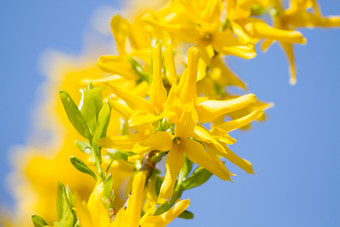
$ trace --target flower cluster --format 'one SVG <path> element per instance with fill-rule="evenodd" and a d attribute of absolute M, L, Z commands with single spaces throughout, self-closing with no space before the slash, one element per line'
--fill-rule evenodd
<path fill-rule="evenodd" d="M 291 84 L 296 82 L 293 44 L 305 44 L 306 40 L 296 28 L 307 27 L 340 27 L 340 17 L 323 17 L 315 0 L 290 0 L 289 8 L 284 8 L 280 0 L 174 0 L 156 2 L 160 5 L 157 9 L 134 9 L 128 19 L 116 14 L 111 21 L 111 28 L 118 54 L 99 57 L 98 62 L 88 61 L 77 64 L 68 59 L 55 71 L 50 83 L 53 91 L 60 90 L 58 102 L 55 93 L 47 103 L 48 115 L 53 115 L 51 122 L 59 122 L 52 128 L 58 136 L 58 146 L 29 147 L 25 167 L 18 170 L 18 174 L 32 182 L 26 188 L 37 196 L 36 201 L 22 200 L 19 209 L 24 216 L 33 211 L 41 214 L 32 216 L 34 226 L 101 226 L 132 227 L 165 226 L 177 217 L 193 219 L 193 214 L 187 210 L 189 199 L 181 200 L 182 192 L 206 183 L 213 174 L 224 181 L 231 181 L 235 175 L 228 170 L 223 161 L 228 160 L 249 174 L 254 174 L 251 163 L 235 154 L 229 147 L 237 141 L 228 134 L 233 130 L 248 129 L 252 121 L 261 121 L 265 119 L 264 111 L 273 105 L 258 100 L 254 94 L 249 93 L 245 83 L 227 68 L 224 56 L 231 55 L 246 59 L 254 58 L 257 54 L 255 45 L 260 42 L 263 51 L 276 41 L 280 43 L 288 57 L 291 71 Z M 29 226 L 24 217 L 20 223 L 3 219 L 4 226 Z M 52 159 L 42 156 L 40 150 L 53 149 L 56 153 Z M 228 89 L 231 85 L 243 90 L 244 95 L 231 94 Z M 51 207 L 57 205 L 57 214 L 51 213 Z M 20 199 L 22 189 L 15 192 Z M 164 177 L 161 171 L 165 163 Z M 68 184 L 60 183 L 56 186 L 58 180 Z"/>

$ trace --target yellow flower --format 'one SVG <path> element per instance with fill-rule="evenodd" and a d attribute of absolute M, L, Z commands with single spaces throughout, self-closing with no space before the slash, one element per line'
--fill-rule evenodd
<path fill-rule="evenodd" d="M 146 134 L 137 133 L 124 136 L 125 137 L 111 136 L 97 141 L 101 146 L 118 149 L 130 149 L 140 156 L 146 153 L 154 150 L 159 151 L 169 151 L 166 163 L 166 173 L 159 197 L 159 202 L 164 202 L 165 199 L 171 198 L 176 180 L 177 175 L 184 162 L 184 154 L 192 161 L 200 165 L 224 180 L 230 180 L 230 173 L 218 157 L 216 151 L 209 146 L 217 146 L 221 153 L 227 152 L 200 123 L 205 123 L 210 122 L 224 115 L 247 107 L 256 102 L 256 97 L 251 94 L 228 100 L 203 100 L 198 99 L 196 92 L 197 69 L 200 56 L 198 48 L 190 48 L 188 51 L 188 65 L 180 80 L 179 84 L 173 83 L 168 95 L 167 95 L 162 82 L 160 47 L 156 46 L 154 50 L 153 80 L 149 90 L 150 101 L 132 95 L 112 85 L 107 85 L 114 93 L 125 101 L 129 107 L 136 112 L 129 119 L 130 126 L 137 126 L 156 122 L 163 118 L 167 119 L 169 124 L 173 123 L 175 127 L 173 134 L 165 130 L 153 132 Z"/>
<path fill-rule="evenodd" d="M 79 222 L 82 227 L 127 227 L 125 226 L 134 227 L 142 226 L 140 227 L 161 227 L 166 225 L 183 212 L 189 205 L 189 200 L 178 201 L 170 210 L 160 215 L 151 216 L 151 214 L 155 206 L 151 207 L 141 218 L 142 207 L 144 200 L 143 193 L 144 195 L 144 189 L 146 182 L 146 173 L 143 171 L 139 171 L 134 177 L 132 185 L 132 191 L 127 203 L 127 207 L 116 210 L 109 218 L 109 211 L 105 209 L 102 199 L 103 199 L 103 181 L 98 181 L 88 201 L 87 205 L 77 197 L 74 199 L 75 210 L 79 219 Z"/>
<path fill-rule="evenodd" d="M 220 19 L 223 5 L 222 1 L 218 0 L 214 0 L 212 1 L 175 1 L 170 5 L 168 9 L 159 12 L 160 15 L 148 14 L 145 16 L 145 20 L 155 27 L 166 30 L 179 36 L 186 42 L 195 44 L 202 50 L 202 58 L 208 65 L 214 54 L 214 50 L 215 50 L 225 55 L 233 55 L 247 59 L 255 57 L 256 53 L 253 44 L 242 44 L 235 38 L 230 30 L 221 30 L 222 23 Z"/>
<path fill-rule="evenodd" d="M 290 31 L 302 27 L 340 27 L 340 16 L 335 16 L 323 17 L 317 4 L 316 0 L 291 0 L 289 8 L 280 12 L 278 16 L 274 18 L 274 27 L 278 29 Z M 287 56 L 289 61 L 290 67 L 290 83 L 295 85 L 296 81 L 296 71 L 294 55 L 294 51 L 292 43 L 287 42 L 284 40 L 279 40 L 281 45 Z M 270 46 L 273 41 L 270 37 L 262 43 L 262 49 L 265 50 Z"/>

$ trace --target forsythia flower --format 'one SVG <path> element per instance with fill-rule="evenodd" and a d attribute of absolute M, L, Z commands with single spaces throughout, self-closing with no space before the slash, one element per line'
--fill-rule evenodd
<path fill-rule="evenodd" d="M 128 148 L 140 156 L 146 153 L 154 150 L 159 151 L 169 151 L 166 164 L 166 175 L 160 191 L 159 202 L 164 202 L 166 198 L 171 198 L 176 180 L 177 175 L 184 163 L 184 154 L 192 161 L 202 166 L 224 180 L 230 180 L 231 174 L 220 160 L 217 155 L 229 157 L 224 147 L 199 122 L 204 123 L 208 123 L 219 117 L 231 112 L 245 108 L 250 106 L 256 102 L 256 97 L 250 94 L 226 101 L 221 100 L 199 100 L 196 94 L 196 90 L 197 68 L 200 55 L 198 48 L 191 48 L 188 52 L 188 65 L 187 69 L 183 74 L 178 85 L 173 83 L 168 95 L 163 85 L 162 72 L 161 51 L 159 43 L 153 50 L 153 79 L 149 91 L 150 102 L 135 96 L 133 96 L 113 85 L 107 84 L 108 87 L 127 104 L 131 110 L 136 112 L 129 117 L 129 125 L 133 127 L 147 124 L 151 124 L 165 120 L 166 124 L 174 124 L 174 132 L 172 133 L 167 131 L 167 126 L 159 131 L 153 131 L 150 135 L 149 131 L 142 136 L 138 134 L 131 134 L 121 138 L 113 136 L 102 139 L 98 142 L 101 146 L 110 148 L 121 149 Z M 249 119 L 255 120 L 257 115 L 256 110 L 251 119 L 247 117 L 249 124 Z M 251 169 L 251 164 L 244 160 L 244 163 Z M 130 147 L 121 147 L 124 145 L 130 144 Z M 228 135 L 226 132 L 224 138 Z M 252 174 L 252 170 L 248 171 Z M 239 124 L 234 123 L 234 126 Z M 206 146 L 206 152 L 204 146 Z"/>
<path fill-rule="evenodd" d="M 79 218 L 80 225 L 83 227 L 92 227 L 96 226 L 101 227 L 123 227 L 127 226 L 132 227 L 160 227 L 165 226 L 184 211 L 189 205 L 189 200 L 178 201 L 170 210 L 160 215 L 150 215 L 154 206 L 141 217 L 141 213 L 143 200 L 144 187 L 147 179 L 144 172 L 139 172 L 134 177 L 132 185 L 132 192 L 127 204 L 127 208 L 120 208 L 111 220 L 103 204 L 102 200 L 104 188 L 102 181 L 98 181 L 88 201 L 87 205 L 80 201 L 80 197 L 75 199 L 75 209 Z"/>

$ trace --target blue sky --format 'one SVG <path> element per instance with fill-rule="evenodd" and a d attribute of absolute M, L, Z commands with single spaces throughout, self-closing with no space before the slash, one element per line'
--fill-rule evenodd
<path fill-rule="evenodd" d="M 339 114 L 340 110 L 340 63 L 339 59 L 340 45 L 340 29 L 303 29 L 302 31 L 308 41 L 306 46 L 296 46 L 296 56 L 298 83 L 294 86 L 289 85 L 288 64 L 282 51 L 276 43 L 267 53 L 259 54 L 257 58 L 247 61 L 232 57 L 227 58 L 228 65 L 248 84 L 249 90 L 263 100 L 275 103 L 275 107 L 267 111 L 268 118 L 266 122 L 254 124 L 252 130 L 245 132 L 235 132 L 231 135 L 239 141 L 230 148 L 235 152 L 253 163 L 255 175 L 248 175 L 229 163 L 225 163 L 231 171 L 237 174 L 233 179 L 234 183 L 221 181 L 214 176 L 207 184 L 187 192 L 183 198 L 191 198 L 189 210 L 195 212 L 195 220 L 177 220 L 169 226 L 230 226 L 237 227 L 260 226 L 340 226 L 340 164 L 339 130 L 340 126 Z M 12 203 L 5 185 L 5 175 L 9 172 L 10 166 L 8 159 L 8 154 L 14 145 L 24 145 L 33 127 L 32 114 L 37 98 L 37 89 L 44 79 L 37 65 L 38 58 L 43 51 L 49 48 L 77 56 L 82 52 L 84 34 L 91 31 L 90 24 L 91 15 L 96 8 L 103 5 L 117 5 L 117 1 L 62 0 L 56 1 L 37 0 L 31 1 L 12 0 L 2 4 L 3 11 L 0 15 L 0 28 L 2 32 L 0 39 L 0 60 L 2 84 L 0 91 L 2 106 L 0 117 L 2 127 L 0 145 L 1 158 L 0 163 L 0 202 Z M 321 1 L 321 8 L 324 15 L 340 14 L 340 1 Z"/>

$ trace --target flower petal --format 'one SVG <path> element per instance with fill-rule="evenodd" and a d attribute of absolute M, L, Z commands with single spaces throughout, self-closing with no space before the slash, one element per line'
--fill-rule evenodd
<path fill-rule="evenodd" d="M 194 131 L 196 123 L 197 123 L 198 119 L 197 113 L 192 103 L 186 105 L 183 110 L 179 120 L 174 124 L 176 125 L 175 130 L 175 136 L 177 137 L 181 137 L 186 138 L 191 137 L 194 135 Z"/>
<path fill-rule="evenodd" d="M 177 202 L 170 210 L 160 215 L 154 216 L 148 216 L 140 223 L 141 225 L 141 227 L 163 227 L 167 225 L 173 220 L 181 214 L 190 204 L 190 200 L 188 199 Z"/>
<path fill-rule="evenodd" d="M 230 175 L 234 175 L 229 172 L 229 171 L 224 165 L 222 161 L 215 155 L 209 152 L 206 152 L 203 146 L 199 143 L 193 140 L 186 140 L 188 141 L 183 141 L 183 151 L 191 161 L 201 166 L 209 171 L 218 177 L 223 180 L 230 180 L 231 182 Z"/>
<path fill-rule="evenodd" d="M 225 86 L 236 86 L 241 88 L 247 91 L 246 84 L 241 80 L 229 69 L 227 67 L 223 61 L 223 60 L 220 56 L 218 57 L 213 58 L 210 64 L 210 74 L 213 79 L 220 85 Z"/>
<path fill-rule="evenodd" d="M 118 56 L 113 56 L 109 55 L 107 56 L 102 56 L 98 59 L 97 66 L 100 70 L 106 73 L 115 74 L 121 75 L 122 76 L 128 79 L 136 80 L 138 77 L 137 73 L 134 70 L 129 62 L 127 61 L 122 57 Z"/>
<path fill-rule="evenodd" d="M 249 18 L 246 20 L 244 20 L 243 26 L 247 31 L 250 36 L 253 37 L 262 39 L 263 38 L 267 38 L 277 40 L 282 42 L 293 43 L 305 44 L 306 40 L 300 32 L 296 31 L 292 31 L 275 28 L 274 28 L 270 26 L 260 19 L 254 18 Z"/>
<path fill-rule="evenodd" d="M 76 211 L 79 222 L 80 223 L 82 227 L 93 227 L 93 223 L 91 217 L 91 215 L 85 203 L 83 202 L 81 202 L 81 198 L 76 194 L 74 198 L 74 207 Z"/>
<path fill-rule="evenodd" d="M 144 125 L 142 124 L 152 123 L 156 121 L 161 119 L 163 117 L 161 116 L 156 116 L 150 113 L 142 111 L 137 111 L 136 113 L 131 116 L 128 122 L 130 127 Z"/>
<path fill-rule="evenodd" d="M 186 42 L 191 43 L 195 43 L 198 41 L 199 37 L 199 32 L 197 26 L 191 23 L 179 24 L 173 25 L 175 24 L 170 24 L 159 22 L 153 19 L 151 15 L 149 14 L 144 15 L 144 20 L 154 26 L 158 28 L 163 29 L 167 31 L 175 34 L 179 36 Z"/>
<path fill-rule="evenodd" d="M 238 156 L 225 145 L 223 145 L 224 148 L 226 152 L 224 153 L 219 153 L 219 150 L 215 149 L 216 152 L 223 157 L 227 159 L 231 162 L 236 165 L 242 169 L 246 172 L 250 174 L 254 174 L 253 168 L 251 163 L 248 161 Z"/>
<path fill-rule="evenodd" d="M 164 87 L 163 85 L 162 74 L 162 60 L 160 44 L 157 44 L 155 48 L 153 50 L 153 78 L 152 82 L 150 86 L 149 94 L 150 100 L 157 109 L 161 112 L 163 111 L 163 105 L 167 98 L 167 92 Z"/>
<path fill-rule="evenodd" d="M 128 134 L 130 135 L 118 136 L 111 136 L 100 139 L 96 141 L 97 144 L 105 148 L 120 149 L 124 150 L 128 150 L 132 149 L 134 145 L 138 142 L 144 138 L 141 135 L 137 134 Z"/>
<path fill-rule="evenodd" d="M 214 144 L 217 148 L 221 150 L 222 153 L 224 150 L 223 146 L 211 135 L 209 131 L 202 126 L 200 125 L 196 125 L 195 128 L 195 133 L 194 138 L 200 141 L 202 141 L 206 143 L 210 143 Z"/>
<path fill-rule="evenodd" d="M 201 13 L 201 19 L 207 22 L 212 23 L 220 22 L 221 12 L 222 14 L 223 5 L 222 1 L 218 0 L 210 0 L 206 2 L 204 11 L 202 12 Z"/>
<path fill-rule="evenodd" d="M 163 151 L 167 151 L 171 149 L 172 143 L 172 135 L 167 132 L 157 132 L 157 133 L 150 135 L 148 138 L 141 141 L 135 144 L 136 145 L 132 148 L 133 152 L 138 153 L 143 153 L 148 152 L 154 150 Z"/>
<path fill-rule="evenodd" d="M 130 26 L 129 22 L 125 19 L 123 18 L 119 15 L 115 15 L 111 20 L 111 27 L 112 33 L 115 39 L 116 47 L 117 45 L 118 52 L 120 56 L 124 56 L 126 53 L 125 49 L 126 45 L 126 41 L 128 36 L 128 30 Z"/>
<path fill-rule="evenodd" d="M 230 145 L 236 143 L 236 139 L 232 138 L 228 133 L 228 132 L 222 129 L 218 128 L 214 128 L 210 133 L 212 134 L 215 139 L 223 143 L 230 144 Z"/>
<path fill-rule="evenodd" d="M 241 44 L 238 40 L 238 39 L 234 37 L 231 33 L 227 32 L 222 32 L 218 33 L 214 36 L 212 44 L 215 49 L 219 52 L 225 55 L 234 55 L 242 58 L 249 59 L 253 58 L 257 55 L 256 54 L 255 48 L 253 44 Z"/>
<path fill-rule="evenodd" d="M 198 65 L 200 57 L 200 51 L 199 49 L 195 47 L 191 47 L 187 52 L 188 64 L 187 68 L 183 74 L 180 81 L 178 88 L 177 88 L 180 92 L 180 98 L 181 104 L 185 104 L 191 101 L 195 103 L 197 98 L 196 85 L 197 79 Z"/>
<path fill-rule="evenodd" d="M 110 98 L 109 97 L 108 101 L 110 105 L 111 109 L 112 108 L 122 115 L 125 119 L 129 119 L 133 113 L 133 111 L 130 107 L 126 106 L 126 104 L 122 101 L 120 100 L 122 103 L 121 103 L 117 100 L 113 100 Z M 125 104 L 121 104 L 123 103 L 124 103 Z"/>
<path fill-rule="evenodd" d="M 126 212 L 126 225 L 124 226 L 134 227 L 138 227 L 142 209 L 143 199 L 144 189 L 146 181 L 146 175 L 145 171 L 139 171 L 134 177 L 132 185 L 132 190 L 131 197 L 129 198 L 127 207 Z"/>
<path fill-rule="evenodd" d="M 158 202 L 161 203 L 165 202 L 166 200 L 171 198 L 174 190 L 174 188 L 176 181 L 177 176 L 184 163 L 184 156 L 181 150 L 174 148 L 176 149 L 171 149 L 168 154 L 166 160 L 166 172 L 164 180 L 161 187 L 160 192 L 158 199 Z"/>
<path fill-rule="evenodd" d="M 294 53 L 293 44 L 286 43 L 282 42 L 280 42 L 280 44 L 284 50 L 286 54 L 289 61 L 290 69 L 290 84 L 294 85 L 297 82 L 296 77 L 296 71 L 295 62 Z"/>
<path fill-rule="evenodd" d="M 150 112 L 152 113 L 154 108 L 152 106 L 148 101 L 143 98 L 133 94 L 129 93 L 129 92 L 122 89 L 119 86 L 111 84 L 105 83 L 105 87 L 106 86 L 115 94 L 119 97 L 126 102 L 129 107 L 135 110 L 142 110 L 146 112 Z"/>
<path fill-rule="evenodd" d="M 164 66 L 166 70 L 166 75 L 168 79 L 171 84 L 177 84 L 177 75 L 175 66 L 174 59 L 172 51 L 172 47 L 168 45 L 168 46 L 165 47 L 164 56 Z"/>
<path fill-rule="evenodd" d="M 204 101 L 198 104 L 198 106 L 196 107 L 199 118 L 199 122 L 204 123 L 210 122 L 222 115 L 230 112 L 244 108 L 250 105 L 251 104 L 256 102 L 256 96 L 253 94 L 247 94 L 236 98 L 222 101 L 218 100 L 210 100 Z"/>
<path fill-rule="evenodd" d="M 256 110 L 245 116 L 234 120 L 225 122 L 221 124 L 216 125 L 215 127 L 221 129 L 226 130 L 224 131 L 229 132 L 235 130 L 244 126 L 250 123 L 254 120 L 255 120 L 263 114 L 263 111 L 258 111 Z M 213 127 L 212 132 L 216 129 L 214 128 Z"/>
<path fill-rule="evenodd" d="M 93 222 L 94 223 L 98 226 L 102 227 L 107 226 L 109 225 L 110 221 L 107 210 L 105 208 L 102 202 L 103 194 L 104 190 L 103 185 L 104 185 L 102 181 L 98 181 L 94 189 L 89 198 L 87 206 Z"/>

